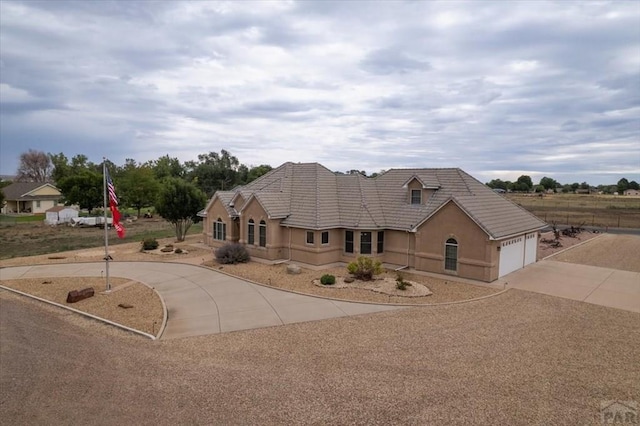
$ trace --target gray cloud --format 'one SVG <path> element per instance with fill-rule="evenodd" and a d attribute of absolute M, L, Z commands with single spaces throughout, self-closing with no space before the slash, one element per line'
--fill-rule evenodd
<path fill-rule="evenodd" d="M 640 101 L 640 41 L 637 31 L 640 12 L 633 2 L 478 2 L 368 2 L 350 1 L 248 2 L 100 1 L 92 2 L 60 1 L 21 2 L 8 0 L 0 3 L 0 120 L 0 173 L 14 173 L 20 153 L 29 148 L 72 155 L 84 153 L 97 162 L 105 155 L 120 164 L 126 157 L 144 161 L 168 154 L 187 161 L 206 151 L 227 149 L 247 164 L 279 164 L 284 161 L 318 161 L 335 170 L 364 169 L 371 172 L 392 167 L 461 167 L 482 180 L 513 178 L 524 172 L 538 178 L 547 175 L 562 181 L 616 182 L 620 177 L 640 179 L 639 125 Z"/>

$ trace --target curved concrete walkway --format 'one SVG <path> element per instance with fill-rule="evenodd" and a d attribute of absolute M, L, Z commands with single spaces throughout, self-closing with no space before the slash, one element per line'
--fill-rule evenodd
<path fill-rule="evenodd" d="M 111 262 L 109 276 L 126 278 L 142 282 L 154 288 L 165 302 L 168 312 L 167 324 L 161 339 L 168 339 L 212 334 L 362 314 L 392 310 L 402 308 L 390 306 L 345 302 L 300 295 L 254 284 L 206 268 L 179 263 L 141 262 Z M 25 278 L 89 276 L 104 276 L 105 264 L 101 262 L 8 267 L 0 269 L 0 280 Z"/>

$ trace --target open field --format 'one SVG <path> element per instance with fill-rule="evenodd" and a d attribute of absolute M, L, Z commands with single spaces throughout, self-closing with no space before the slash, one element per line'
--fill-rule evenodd
<path fill-rule="evenodd" d="M 587 226 L 633 228 L 640 228 L 640 197 L 603 195 L 559 194 L 546 194 L 542 196 L 531 194 L 506 194 L 507 198 L 525 208 L 549 224 L 554 222 L 560 225 L 571 225 L 576 226 L 582 224 Z"/>
<path fill-rule="evenodd" d="M 104 246 L 104 229 L 93 227 L 80 228 L 63 225 L 55 226 L 50 226 L 40 222 L 27 222 L 10 224 L 0 223 L 0 259 L 6 259 L 10 258 L 60 252 L 84 248 Z M 158 238 L 175 237 L 173 226 L 161 218 L 141 219 L 136 221 L 123 223 L 126 229 L 126 235 L 124 239 L 118 239 L 115 230 L 109 230 L 109 245 L 115 245 L 140 241 L 145 238 Z M 202 230 L 202 224 L 197 224 L 190 227 L 189 234 L 200 234 Z"/>

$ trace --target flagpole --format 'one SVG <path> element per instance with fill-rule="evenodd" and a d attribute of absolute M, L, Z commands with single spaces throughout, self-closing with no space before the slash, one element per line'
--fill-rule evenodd
<path fill-rule="evenodd" d="M 108 231 L 107 208 L 107 190 L 106 167 L 106 157 L 103 157 L 103 202 L 104 224 L 105 253 L 105 258 L 106 267 L 105 265 L 106 273 L 106 292 L 111 292 L 111 287 L 109 273 L 109 262 L 108 239 Z"/>

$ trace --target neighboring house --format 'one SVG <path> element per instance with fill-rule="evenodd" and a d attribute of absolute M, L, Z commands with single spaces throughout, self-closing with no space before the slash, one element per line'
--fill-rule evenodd
<path fill-rule="evenodd" d="M 62 197 L 60 191 L 53 185 L 49 183 L 33 182 L 15 182 L 1 189 L 4 192 L 6 204 L 2 208 L 2 213 L 6 214 L 15 213 L 43 213 L 50 208 L 58 205 Z"/>
<path fill-rule="evenodd" d="M 70 223 L 72 218 L 77 218 L 79 214 L 78 210 L 72 207 L 68 206 L 59 205 L 48 209 L 45 213 L 45 223 L 53 225 L 61 223 Z"/>
<path fill-rule="evenodd" d="M 623 194 L 626 196 L 640 196 L 640 190 L 630 189 L 626 189 Z"/>
<path fill-rule="evenodd" d="M 251 256 L 274 261 L 294 261 L 315 265 L 328 265 L 335 262 L 350 262 L 360 255 L 372 256 L 387 264 L 423 271 L 448 274 L 489 282 L 536 261 L 538 233 L 546 224 L 522 208 L 498 194 L 460 169 L 392 169 L 374 178 L 367 178 L 359 174 L 339 175 L 316 163 L 286 163 L 254 181 L 230 191 L 216 191 L 204 210 L 204 241 L 211 246 L 220 247 L 226 242 L 238 242 L 246 246 Z"/>

